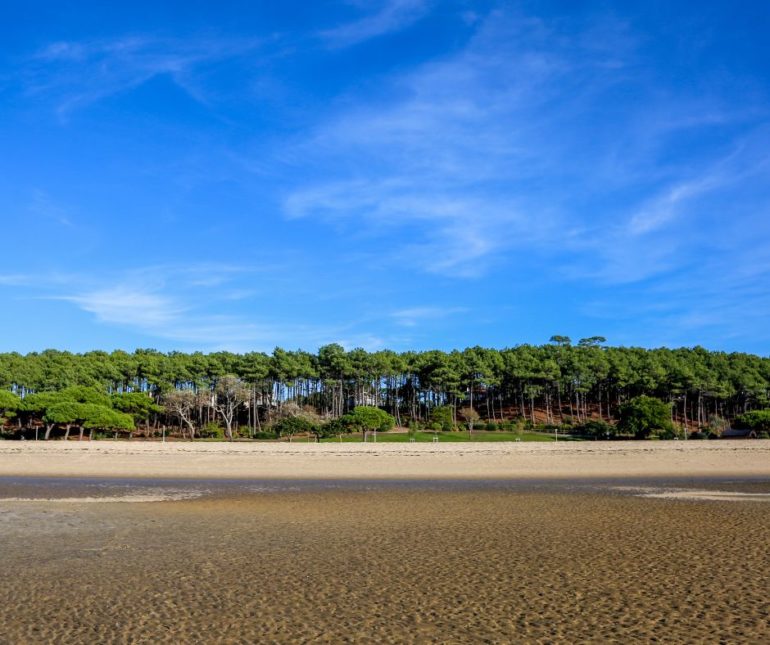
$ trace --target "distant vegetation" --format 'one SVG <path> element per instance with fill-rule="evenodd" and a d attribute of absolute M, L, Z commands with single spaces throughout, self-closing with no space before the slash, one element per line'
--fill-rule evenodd
<path fill-rule="evenodd" d="M 635 437 L 719 436 L 729 426 L 753 428 L 761 437 L 770 430 L 768 399 L 770 392 L 770 359 L 742 353 L 711 352 L 701 348 L 653 349 L 606 347 L 601 336 L 584 339 L 574 344 L 565 336 L 554 336 L 547 345 L 525 345 L 499 350 L 476 347 L 450 352 L 347 351 L 333 343 L 314 353 L 275 349 L 273 353 L 162 353 L 154 350 L 72 353 L 53 350 L 27 354 L 0 353 L 0 410 L 3 436 L 16 438 L 89 437 L 161 436 L 168 434 L 184 438 L 292 438 L 298 435 L 319 439 L 365 438 L 398 426 L 415 439 L 461 430 L 470 440 L 481 432 L 514 433 L 519 438 L 533 438 L 532 431 L 594 438 Z"/>

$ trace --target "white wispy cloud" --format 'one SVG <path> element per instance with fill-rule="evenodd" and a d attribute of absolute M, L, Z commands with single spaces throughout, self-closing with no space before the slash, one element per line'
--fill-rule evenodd
<path fill-rule="evenodd" d="M 717 273 L 720 277 L 737 275 L 742 269 L 743 259 L 756 256 L 757 250 L 770 242 L 770 229 L 762 225 L 763 212 L 770 212 L 770 193 L 761 191 L 770 179 L 770 156 L 767 152 L 770 136 L 766 127 L 751 129 L 750 135 L 736 141 L 720 156 L 691 161 L 668 171 L 674 178 L 649 191 L 637 206 L 624 208 L 615 222 L 600 221 L 579 231 L 577 235 L 563 241 L 573 256 L 561 266 L 567 278 L 596 281 L 602 285 L 639 282 L 665 276 L 668 282 L 678 274 L 697 282 L 698 268 L 704 265 L 704 258 L 728 256 L 734 258 Z M 740 231 L 752 231 L 751 237 L 743 238 Z M 750 206 L 744 201 L 749 194 Z"/>
<path fill-rule="evenodd" d="M 668 275 L 664 280 L 645 285 L 616 285 L 605 295 L 594 298 L 583 307 L 583 313 L 592 318 L 620 323 L 612 342 L 650 346 L 690 346 L 699 344 L 710 347 L 722 347 L 735 341 L 760 345 L 770 342 L 770 331 L 766 320 L 770 302 L 770 252 L 766 247 L 755 247 L 745 237 L 739 244 L 748 250 L 742 254 L 727 252 L 703 257 L 691 270 Z M 630 324 L 634 334 L 621 331 Z"/>
<path fill-rule="evenodd" d="M 181 317 L 186 308 L 169 298 L 151 291 L 143 290 L 139 287 L 128 285 L 90 291 L 75 295 L 61 296 L 57 299 L 72 302 L 85 311 L 94 315 L 99 322 L 111 323 L 148 330 L 166 328 Z"/>
<path fill-rule="evenodd" d="M 667 224 L 677 215 L 680 206 L 716 187 L 717 183 L 712 177 L 703 179 L 679 183 L 665 190 L 663 194 L 657 197 L 648 204 L 639 212 L 633 215 L 628 226 L 628 232 L 632 235 L 646 234 L 659 229 Z"/>
<path fill-rule="evenodd" d="M 226 293 L 222 298 L 212 291 L 207 291 L 205 296 L 219 303 L 213 314 L 210 307 L 201 307 L 195 298 L 171 290 L 173 295 L 131 286 L 119 286 L 59 299 L 70 301 L 94 316 L 101 323 L 138 331 L 153 337 L 196 348 L 209 350 L 250 351 L 256 349 L 268 351 L 277 345 L 311 348 L 334 342 L 339 343 L 347 349 L 363 347 L 369 350 L 380 348 L 386 343 L 374 334 L 357 331 L 353 325 L 315 324 L 273 319 L 268 315 L 261 315 L 258 320 L 238 314 L 215 312 L 226 308 L 222 305 L 230 299 Z"/>
<path fill-rule="evenodd" d="M 370 39 L 407 28 L 428 14 L 432 3 L 427 0 L 386 0 L 374 4 L 378 5 L 372 13 L 367 13 L 364 17 L 321 32 L 321 37 L 329 44 L 334 47 L 345 47 L 354 45 Z M 359 3 L 368 10 L 373 3 Z"/>
<path fill-rule="evenodd" d="M 63 226 L 72 227 L 73 224 L 65 208 L 55 202 L 48 193 L 37 188 L 33 193 L 28 209 L 29 213 L 36 217 L 55 222 Z"/>
<path fill-rule="evenodd" d="M 196 101 L 206 103 L 209 97 L 198 77 L 205 64 L 241 56 L 256 50 L 261 44 L 257 39 L 173 39 L 139 35 L 109 39 L 81 41 L 63 41 L 50 44 L 30 57 L 19 73 L 29 95 L 49 97 L 53 101 L 57 114 L 64 119 L 73 111 L 90 105 L 111 96 L 137 87 L 158 76 L 166 76 Z"/>
<path fill-rule="evenodd" d="M 572 69 L 568 61 L 536 48 L 530 50 L 515 38 L 523 28 L 516 20 L 494 15 L 482 24 L 464 51 L 389 80 L 396 100 L 357 106 L 318 127 L 309 142 L 300 143 L 293 155 L 302 162 L 335 169 L 335 177 L 296 188 L 286 198 L 285 207 L 288 217 L 312 216 L 350 221 L 352 229 L 363 227 L 374 233 L 401 228 L 409 231 L 410 242 L 395 251 L 395 260 L 409 259 L 429 272 L 471 277 L 483 273 L 495 256 L 515 246 L 524 247 L 548 236 L 559 222 L 551 208 L 536 209 L 523 197 L 522 183 L 535 181 L 544 161 L 533 117 L 541 105 L 551 100 L 556 88 L 549 85 Z"/>
<path fill-rule="evenodd" d="M 447 186 L 437 187 L 434 195 L 427 194 L 428 186 L 419 186 L 415 178 L 400 177 L 381 182 L 361 180 L 318 186 L 291 195 L 284 204 L 289 217 L 316 216 L 334 219 L 346 219 L 366 225 L 370 233 L 393 234 L 395 229 L 418 228 L 418 233 L 390 251 L 393 258 L 400 262 L 408 261 L 430 272 L 464 276 L 476 276 L 486 270 L 490 255 L 514 243 L 524 245 L 536 237 L 545 235 L 551 223 L 544 221 L 532 225 L 514 201 L 476 198 Z M 501 226 L 519 232 L 516 241 L 500 234 Z"/>
<path fill-rule="evenodd" d="M 9 286 L 25 286 L 35 283 L 35 276 L 27 274 L 0 274 L 0 285 Z"/>
<path fill-rule="evenodd" d="M 552 22 L 501 9 L 473 21 L 473 35 L 461 51 L 383 79 L 376 100 L 347 97 L 339 114 L 320 123 L 308 139 L 282 149 L 282 160 L 288 167 L 304 169 L 314 180 L 295 183 L 283 202 L 286 216 L 325 219 L 349 235 L 376 237 L 392 262 L 447 276 L 478 277 L 524 257 L 529 265 L 539 262 L 563 278 L 609 282 L 636 282 L 683 266 L 686 229 L 708 214 L 705 201 L 758 180 L 762 157 L 723 135 L 725 143 L 683 158 L 668 154 L 703 132 L 743 129 L 767 116 L 754 105 L 734 106 L 714 94 L 691 94 L 686 89 L 662 91 L 646 74 L 644 58 L 631 26 L 608 15 L 577 31 L 565 32 L 558 20 Z M 613 102 L 627 94 L 639 98 L 618 109 Z M 749 136 L 764 142 L 768 136 L 755 132 Z"/>
<path fill-rule="evenodd" d="M 370 350 L 378 349 L 388 344 L 385 339 L 366 329 L 366 324 L 354 319 L 339 323 L 299 322 L 294 318 L 286 318 L 266 312 L 257 316 L 243 314 L 238 307 L 242 301 L 269 302 L 277 296 L 274 290 L 267 293 L 237 287 L 257 275 L 262 283 L 271 280 L 275 267 L 239 267 L 227 264 L 203 263 L 199 265 L 153 265 L 100 275 L 68 274 L 0 274 L 0 286 L 10 289 L 24 288 L 24 297 L 67 303 L 88 314 L 100 325 L 143 335 L 174 346 L 210 351 L 225 350 L 237 351 L 270 350 L 276 346 L 312 348 L 336 341 L 348 349 L 360 347 Z"/>
<path fill-rule="evenodd" d="M 414 327 L 422 323 L 429 322 L 463 313 L 469 310 L 464 307 L 448 307 L 423 306 L 400 309 L 393 312 L 389 315 L 398 324 L 405 327 Z"/>
<path fill-rule="evenodd" d="M 670 224 L 691 206 L 711 193 L 733 186 L 747 180 L 767 175 L 770 154 L 762 152 L 757 154 L 753 147 L 739 140 L 728 153 L 715 161 L 709 160 L 706 165 L 689 163 L 688 166 L 701 165 L 698 175 L 692 176 L 692 170 L 688 169 L 680 173 L 685 176 L 675 180 L 645 202 L 638 212 L 631 216 L 627 229 L 630 235 L 644 235 L 658 230 Z M 766 134 L 761 129 L 751 133 L 751 138 L 762 140 L 766 138 Z"/>

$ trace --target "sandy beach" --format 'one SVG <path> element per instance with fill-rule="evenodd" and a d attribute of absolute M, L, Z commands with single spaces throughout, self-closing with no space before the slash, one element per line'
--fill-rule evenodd
<path fill-rule="evenodd" d="M 197 498 L 177 499 L 167 483 L 146 485 L 145 492 L 166 493 L 167 502 L 138 498 L 142 483 L 92 484 L 73 479 L 26 483 L 20 477 L 13 484 L 0 480 L 0 539 L 4 575 L 0 577 L 0 643 L 176 643 L 319 642 L 323 643 L 682 642 L 766 642 L 770 638 L 766 532 L 770 515 L 767 482 L 710 484 L 727 492 L 749 494 L 747 501 L 653 497 L 616 487 L 558 481 L 538 482 L 370 483 L 360 481 L 262 484 L 180 481 L 176 484 L 203 493 Z M 61 496 L 61 500 L 34 500 L 39 494 Z M 93 494 L 104 495 L 104 503 L 90 503 Z M 87 494 L 81 505 L 73 499 Z M 766 501 L 753 501 L 762 492 Z"/>
<path fill-rule="evenodd" d="M 83 476 L 215 478 L 387 479 L 454 478 L 467 479 L 621 477 L 670 476 L 693 477 L 716 476 L 770 476 L 770 441 L 610 442 L 407 444 L 379 443 L 281 443 L 91 442 L 9 442 L 0 442 L 0 475 L 31 476 Z"/>
<path fill-rule="evenodd" d="M 770 519 L 770 442 L 641 442 L 422 444 L 388 444 L 59 442 L 0 442 L 0 542 L 4 575 L 0 577 L 0 642 L 121 643 L 369 642 L 401 643 L 698 641 L 764 643 L 770 637 L 766 535 Z"/>

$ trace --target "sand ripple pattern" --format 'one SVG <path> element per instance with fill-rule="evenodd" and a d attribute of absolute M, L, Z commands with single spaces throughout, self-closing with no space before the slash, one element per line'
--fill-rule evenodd
<path fill-rule="evenodd" d="M 93 504 L 70 508 L 20 505 L 11 524 L 19 530 L 0 533 L 4 575 L 0 579 L 0 643 L 243 643 L 264 642 L 365 643 L 742 642 L 770 642 L 770 551 L 767 547 L 770 505 L 637 497 L 623 493 L 474 490 L 367 490 L 303 491 L 272 494 L 224 494 L 158 504 Z"/>

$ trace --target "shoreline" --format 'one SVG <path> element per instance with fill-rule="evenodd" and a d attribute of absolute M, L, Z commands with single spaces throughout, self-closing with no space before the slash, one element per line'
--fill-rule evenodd
<path fill-rule="evenodd" d="M 100 441 L 96 442 L 0 442 L 0 476 L 25 477 L 109 477 L 185 479 L 367 480 L 494 479 L 568 479 L 640 477 L 770 477 L 770 441 L 690 442 L 476 443 L 441 444 L 345 443 L 252 443 L 120 442 Z"/>

